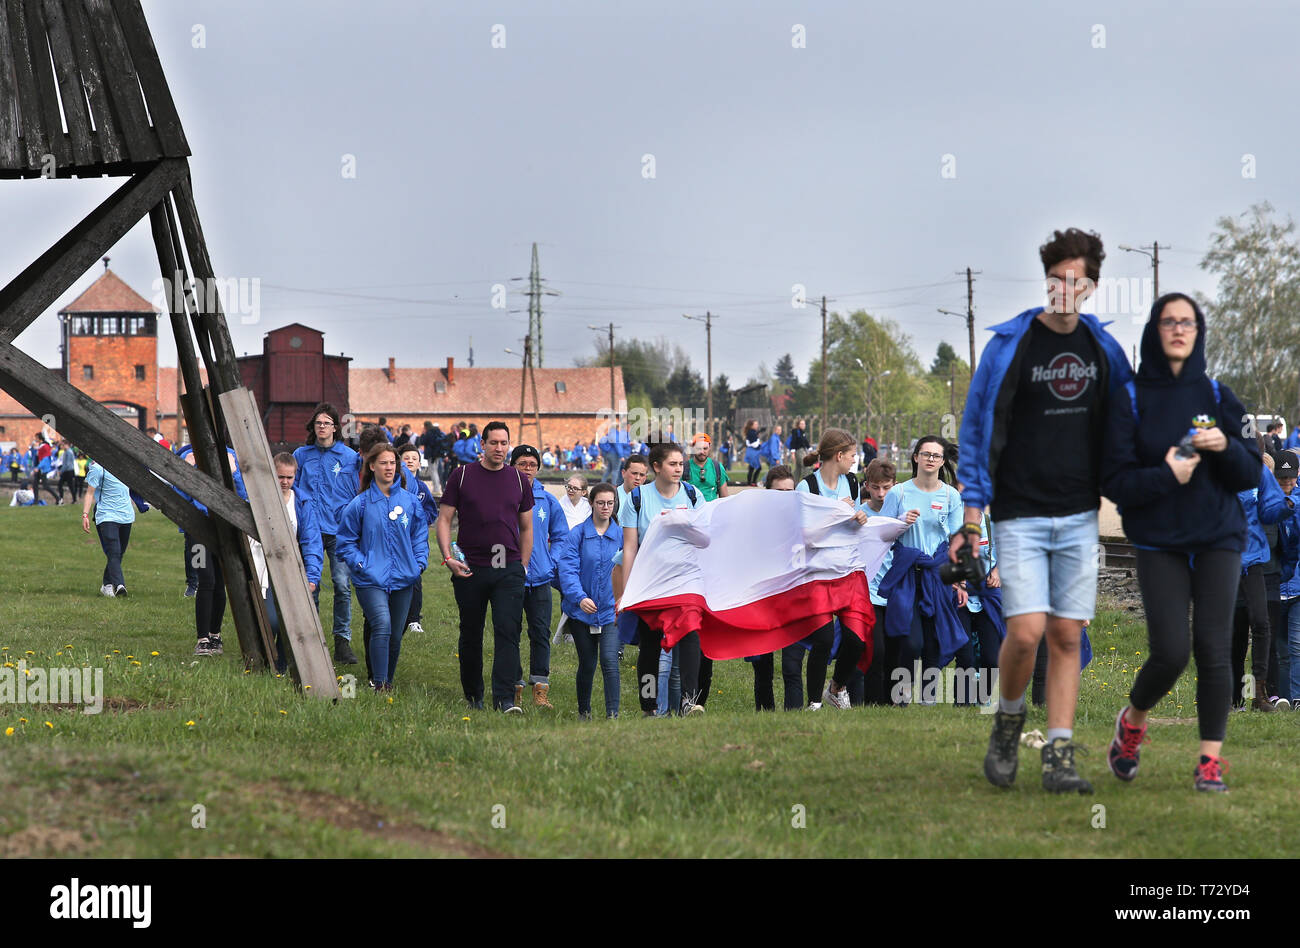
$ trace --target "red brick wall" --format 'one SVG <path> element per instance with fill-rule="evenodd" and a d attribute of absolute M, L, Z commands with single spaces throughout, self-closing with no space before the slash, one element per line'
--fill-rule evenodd
<path fill-rule="evenodd" d="M 402 424 L 410 424 L 413 436 L 422 433 L 426 419 L 439 425 L 443 432 L 447 432 L 459 421 L 476 424 L 481 432 L 490 421 L 497 420 L 505 422 L 510 428 L 512 445 L 522 443 L 532 444 L 540 448 L 545 445 L 537 445 L 536 429 L 532 423 L 532 416 L 526 416 L 522 439 L 518 430 L 519 418 L 517 414 L 506 416 L 449 416 L 432 414 L 415 416 L 395 415 L 386 415 L 390 429 L 396 435 L 400 430 Z M 550 416 L 542 415 L 541 422 L 543 439 L 547 445 L 569 448 L 579 439 L 586 443 L 595 438 L 599 441 L 598 430 L 601 423 L 594 415 L 570 415 Z M 358 421 L 377 422 L 378 415 L 358 416 Z"/>
<path fill-rule="evenodd" d="M 129 402 L 143 407 L 146 413 L 145 427 L 156 426 L 157 396 L 157 339 L 151 336 L 71 336 L 69 344 L 69 371 L 71 383 L 99 402 L 115 401 Z M 83 365 L 93 365 L 94 378 L 90 380 L 84 378 Z M 144 365 L 144 380 L 136 380 L 135 365 Z"/>

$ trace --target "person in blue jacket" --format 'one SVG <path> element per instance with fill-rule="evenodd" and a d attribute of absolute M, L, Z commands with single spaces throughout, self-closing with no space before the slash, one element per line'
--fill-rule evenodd
<path fill-rule="evenodd" d="M 1296 607 L 1300 600 L 1300 572 L 1296 569 L 1300 562 L 1300 509 L 1296 509 L 1278 525 L 1279 536 L 1278 557 L 1280 561 L 1279 610 L 1273 638 L 1275 662 L 1270 662 L 1270 681 L 1275 682 L 1271 692 L 1279 697 L 1274 707 L 1281 710 L 1300 710 L 1300 688 L 1297 679 L 1300 671 L 1300 612 Z M 1294 500 L 1300 460 L 1293 452 L 1284 450 L 1276 454 L 1274 473 L 1280 488 L 1288 498 Z"/>
<path fill-rule="evenodd" d="M 1286 450 L 1300 449 L 1300 423 L 1299 421 L 1291 432 L 1286 441 L 1284 446 Z"/>
<path fill-rule="evenodd" d="M 1197 791 L 1223 792 L 1221 747 L 1224 740 L 1232 686 L 1229 658 L 1233 607 L 1247 535 L 1246 516 L 1236 494 L 1260 483 L 1261 463 L 1257 439 L 1244 436 L 1241 421 L 1246 411 L 1233 392 L 1206 376 L 1206 322 L 1198 305 L 1185 294 L 1175 293 L 1156 299 L 1143 335 L 1141 366 L 1134 382 L 1120 391 L 1109 406 L 1102 477 L 1104 494 L 1120 507 L 1125 535 L 1136 548 L 1137 575 L 1145 610 L 1149 642 L 1147 658 L 1135 678 L 1127 707 L 1120 709 L 1108 755 L 1108 767 L 1122 781 L 1136 778 L 1149 713 L 1179 679 L 1193 651 L 1196 661 L 1200 756 L 1192 777 Z M 1006 568 L 1007 546 L 1004 531 L 999 533 L 1004 585 L 1009 594 L 1011 580 Z M 1192 432 L 1190 452 L 1180 452 L 1178 445 Z M 1189 604 L 1194 614 L 1189 631 Z"/>
<path fill-rule="evenodd" d="M 1048 305 L 1028 310 L 993 328 L 969 389 L 959 440 L 958 486 L 964 501 L 963 523 L 949 543 L 949 559 L 956 562 L 964 546 L 978 538 L 984 511 L 988 508 L 998 536 L 1006 635 L 1000 654 L 1000 697 L 985 762 L 985 776 L 997 787 L 1014 783 L 1025 713 L 1024 694 L 1032 675 L 1039 641 L 1046 635 L 1049 649 L 1047 743 L 1042 750 L 1044 788 L 1050 792 L 1091 792 L 1091 785 L 1075 770 L 1073 732 L 1084 623 L 1094 616 L 1098 570 L 1097 549 L 1102 442 L 1109 402 L 1132 375 L 1122 347 L 1095 317 L 1078 309 L 1094 291 L 1105 254 L 1100 236 L 1073 228 L 1056 232 L 1038 251 L 1048 283 Z"/>
<path fill-rule="evenodd" d="M 428 563 L 428 523 L 420 497 L 401 487 L 397 477 L 400 464 L 396 450 L 386 442 L 372 447 L 365 459 L 362 477 L 363 490 L 345 507 L 339 518 L 337 544 L 339 557 L 348 565 L 361 607 L 373 630 L 368 648 L 375 690 L 391 692 L 414 584 Z"/>
<path fill-rule="evenodd" d="M 356 495 L 361 457 L 338 439 L 342 434 L 338 412 L 327 402 L 316 406 L 308 423 L 307 443 L 292 452 L 298 464 L 298 473 L 294 485 L 295 493 L 302 492 L 312 500 L 333 582 L 333 618 L 332 627 L 335 661 L 346 665 L 357 664 L 357 659 L 351 647 L 351 590 L 350 573 L 346 561 L 338 555 L 336 538 L 339 515 Z M 319 607 L 319 588 L 313 596 Z"/>
<path fill-rule="evenodd" d="M 288 514 L 294 527 L 309 589 L 313 593 L 319 586 L 324 557 L 323 547 L 313 506 L 307 498 L 292 489 L 297 473 L 297 465 L 291 453 L 278 453 L 273 459 L 276 479 Z M 276 672 L 283 674 L 287 671 L 289 656 L 274 590 L 266 573 L 265 555 L 259 546 L 254 546 L 254 559 L 261 557 L 258 574 L 265 576 L 264 601 L 270 626 L 274 631 L 277 655 L 275 661 Z"/>
<path fill-rule="evenodd" d="M 566 626 L 573 636 L 579 659 L 576 681 L 579 718 L 591 719 L 591 697 L 598 652 L 602 676 L 607 718 L 618 718 L 620 705 L 619 639 L 617 628 L 612 577 L 615 556 L 622 550 L 622 532 L 615 521 L 617 502 L 616 490 L 612 484 L 601 482 L 591 490 L 592 516 L 569 531 L 563 543 L 556 551 L 562 611 L 571 620 Z"/>
<path fill-rule="evenodd" d="M 762 467 L 762 451 L 764 444 L 761 434 L 762 429 L 759 428 L 756 421 L 752 419 L 746 423 L 743 433 L 745 448 L 744 459 L 748 469 L 747 485 L 752 486 L 757 484 Z"/>
<path fill-rule="evenodd" d="M 1242 706 L 1244 698 L 1249 697 L 1248 708 L 1267 713 L 1274 710 L 1266 685 L 1273 629 L 1280 619 L 1280 571 L 1268 535 L 1277 536 L 1276 525 L 1293 515 L 1293 503 L 1281 489 L 1269 467 L 1275 461 L 1265 446 L 1268 439 L 1261 437 L 1259 446 L 1263 460 L 1258 486 L 1237 494 L 1246 519 L 1246 547 L 1242 556 L 1241 575 L 1233 619 L 1232 658 L 1234 681 L 1233 706 Z M 1248 644 L 1252 655 L 1253 695 L 1246 695 L 1244 668 Z"/>
<path fill-rule="evenodd" d="M 436 523 L 438 512 L 438 505 L 428 484 L 418 477 L 421 456 L 419 448 L 416 444 L 409 442 L 401 450 L 403 481 L 403 487 L 419 496 L 427 520 L 430 525 Z M 423 633 L 422 620 L 423 591 L 422 575 L 415 582 L 405 633 Z"/>
<path fill-rule="evenodd" d="M 782 429 L 781 425 L 775 425 L 771 435 L 764 444 L 760 452 L 761 458 L 767 462 L 769 469 L 782 464 L 785 447 L 782 437 Z"/>
<path fill-rule="evenodd" d="M 550 627 L 552 612 L 551 586 L 556 580 L 555 552 L 568 536 L 568 522 L 558 499 L 549 493 L 536 478 L 540 465 L 540 453 L 532 445 L 518 445 L 511 454 L 511 464 L 528 478 L 533 496 L 533 516 L 532 549 L 526 576 L 523 603 L 528 629 L 530 659 L 529 680 L 532 686 L 534 707 L 552 711 L 555 706 L 549 701 Z M 521 662 L 515 688 L 515 705 L 520 708 L 525 684 Z"/>

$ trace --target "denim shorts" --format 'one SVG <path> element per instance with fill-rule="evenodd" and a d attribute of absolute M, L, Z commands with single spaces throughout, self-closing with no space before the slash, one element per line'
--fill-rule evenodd
<path fill-rule="evenodd" d="M 1017 518 L 996 523 L 997 564 L 1001 578 L 1004 617 L 1040 613 L 1073 620 L 1088 621 L 1094 618 L 1099 565 L 1098 512 L 1094 510 L 1059 518 L 1043 517 Z"/>

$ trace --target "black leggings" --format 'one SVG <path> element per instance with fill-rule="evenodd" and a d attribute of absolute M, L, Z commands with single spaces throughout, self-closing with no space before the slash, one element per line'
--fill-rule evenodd
<path fill-rule="evenodd" d="M 757 484 L 762 469 L 761 464 L 756 467 L 751 464 L 748 468 L 748 478 L 747 483 L 752 486 Z"/>
<path fill-rule="evenodd" d="M 195 599 L 196 631 L 198 640 L 220 635 L 226 604 L 226 594 L 222 572 L 216 550 L 208 549 L 185 534 L 190 563 L 197 573 L 197 592 Z"/>
<path fill-rule="evenodd" d="M 807 638 L 811 645 L 806 674 L 808 701 L 821 702 L 827 669 L 834 641 L 834 620 L 821 627 Z M 840 685 L 846 685 L 865 648 L 865 644 L 855 633 L 844 627 L 841 634 L 840 646 L 835 662 L 833 680 Z"/>
<path fill-rule="evenodd" d="M 1234 609 L 1232 642 L 1233 702 L 1237 705 L 1242 704 L 1245 670 L 1245 658 L 1248 645 L 1252 653 L 1252 671 L 1255 695 L 1266 695 L 1266 683 L 1271 635 L 1270 618 L 1263 564 L 1254 564 L 1240 578 L 1239 594 L 1244 601 L 1243 607 Z"/>
<path fill-rule="evenodd" d="M 1222 741 L 1225 736 L 1231 690 L 1230 654 L 1232 613 L 1241 565 L 1241 553 L 1220 550 L 1197 554 L 1191 564 L 1186 554 L 1137 549 L 1137 573 L 1147 619 L 1150 654 L 1135 679 L 1130 696 L 1133 707 L 1145 711 L 1152 709 L 1171 689 L 1186 666 L 1191 652 L 1195 654 L 1197 677 L 1197 709 L 1200 737 L 1204 741 Z M 1190 632 L 1188 628 L 1188 603 L 1194 609 Z"/>
<path fill-rule="evenodd" d="M 691 632 L 680 640 L 676 647 L 681 650 L 681 691 L 683 700 L 702 705 L 706 703 L 711 684 L 712 672 L 712 660 L 702 654 L 698 632 Z M 638 619 L 639 651 L 637 662 L 637 685 L 642 711 L 653 713 L 657 707 L 657 689 L 662 633 L 649 627 L 643 620 Z"/>
<path fill-rule="evenodd" d="M 781 663 L 784 688 L 784 710 L 798 710 L 803 707 L 802 672 L 803 647 L 797 643 L 781 649 Z M 755 702 L 756 710 L 775 710 L 775 704 L 773 683 L 776 653 L 769 653 L 758 658 L 753 664 Z"/>

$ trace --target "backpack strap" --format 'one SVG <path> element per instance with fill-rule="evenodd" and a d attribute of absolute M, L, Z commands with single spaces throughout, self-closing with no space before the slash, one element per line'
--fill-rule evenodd
<path fill-rule="evenodd" d="M 692 507 L 694 507 L 697 503 L 697 493 L 694 486 L 691 484 L 686 482 L 682 482 L 682 486 L 685 490 Z"/>
<path fill-rule="evenodd" d="M 850 490 L 850 496 L 856 505 L 859 493 L 859 486 L 857 478 L 853 471 L 846 474 Z"/>
<path fill-rule="evenodd" d="M 712 461 L 716 469 L 718 477 L 718 486 L 721 486 L 726 483 L 727 478 L 719 461 L 714 457 Z"/>
<path fill-rule="evenodd" d="M 1140 423 L 1140 416 L 1137 404 L 1137 395 L 1135 383 L 1131 378 L 1124 384 L 1130 398 L 1131 410 L 1135 425 Z M 1217 382 L 1216 384 L 1216 397 L 1217 395 Z"/>
<path fill-rule="evenodd" d="M 633 508 L 637 515 L 638 525 L 639 526 L 640 515 L 642 506 L 641 499 L 641 489 L 639 485 L 633 489 L 630 494 L 630 498 Z"/>
<path fill-rule="evenodd" d="M 804 480 L 808 485 L 810 494 L 820 495 L 820 488 L 817 482 L 817 475 L 815 471 L 806 476 Z"/>

